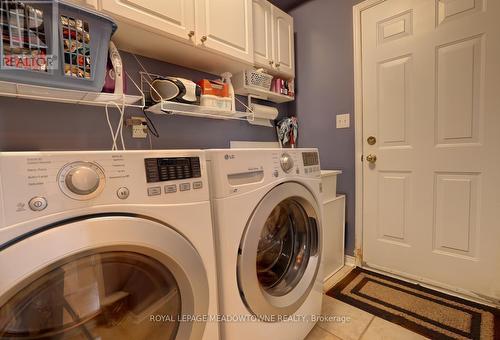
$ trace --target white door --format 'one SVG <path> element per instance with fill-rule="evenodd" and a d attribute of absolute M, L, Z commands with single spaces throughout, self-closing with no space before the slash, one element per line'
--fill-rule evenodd
<path fill-rule="evenodd" d="M 415 279 L 479 296 L 500 299 L 500 193 L 500 26 L 499 22 L 500 1 L 472 0 L 387 0 L 362 12 L 363 142 L 363 260 L 367 266 L 381 269 Z"/>
<path fill-rule="evenodd" d="M 196 5 L 196 29 L 198 46 L 207 48 L 218 53 L 224 54 L 233 58 L 253 63 L 252 0 L 197 0 Z"/>
<path fill-rule="evenodd" d="M 168 34 L 176 36 L 184 40 L 194 40 L 195 18 L 195 0 L 174 0 L 162 1 L 140 0 L 99 0 L 97 4 L 98 9 L 114 17 L 118 17 L 131 23 L 153 31 L 158 34 Z M 95 0 L 85 0 L 90 4 L 95 4 Z"/>
<path fill-rule="evenodd" d="M 256 65 L 271 69 L 274 63 L 273 56 L 273 44 L 272 40 L 273 38 L 271 10 L 272 5 L 266 0 L 252 0 L 253 31 L 254 51 L 254 61 Z"/>
<path fill-rule="evenodd" d="M 295 73 L 294 64 L 294 42 L 293 17 L 292 17 L 278 8 L 274 6 L 272 10 L 274 33 L 273 39 L 274 49 L 274 66 L 279 73 L 293 78 Z"/>

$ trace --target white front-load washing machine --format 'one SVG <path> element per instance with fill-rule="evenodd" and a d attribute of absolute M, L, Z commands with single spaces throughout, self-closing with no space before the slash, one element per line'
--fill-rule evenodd
<path fill-rule="evenodd" d="M 31 339 L 219 339 L 218 324 L 210 321 L 210 316 L 217 316 L 216 267 L 206 166 L 204 151 L 169 151 L 75 152 L 34 152 L 0 153 L 0 338 Z"/>
<path fill-rule="evenodd" d="M 319 272 L 321 244 L 320 175 L 319 157 L 316 149 L 229 149 L 225 150 L 206 150 L 216 235 L 216 249 L 219 272 L 219 310 L 221 314 L 221 334 L 223 339 L 262 339 L 285 340 L 303 339 L 310 331 L 321 313 L 322 295 L 322 277 Z"/>

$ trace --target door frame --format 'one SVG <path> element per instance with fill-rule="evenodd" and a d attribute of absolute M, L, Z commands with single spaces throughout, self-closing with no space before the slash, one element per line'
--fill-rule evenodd
<path fill-rule="evenodd" d="M 361 27 L 361 18 L 362 12 L 382 3 L 387 0 L 366 0 L 354 6 L 353 7 L 353 28 L 354 62 L 354 108 L 355 130 L 355 247 L 354 251 L 355 265 L 363 267 L 363 231 L 364 227 L 363 218 L 363 197 L 364 191 L 363 174 L 363 104 L 362 50 Z"/>
<path fill-rule="evenodd" d="M 355 265 L 376 272 L 405 281 L 419 284 L 425 287 L 472 301 L 498 308 L 499 306 L 498 301 L 492 301 L 486 297 L 480 296 L 470 291 L 458 287 L 445 285 L 418 276 L 413 276 L 394 271 L 389 268 L 379 268 L 366 265 L 363 261 L 363 233 L 364 229 L 363 212 L 363 204 L 364 186 L 363 177 L 364 173 L 363 150 L 364 143 L 363 136 L 363 98 L 362 47 L 361 16 L 364 11 L 387 1 L 388 0 L 366 0 L 353 6 L 353 11 L 354 79 L 355 150 L 355 247 L 354 251 Z"/>

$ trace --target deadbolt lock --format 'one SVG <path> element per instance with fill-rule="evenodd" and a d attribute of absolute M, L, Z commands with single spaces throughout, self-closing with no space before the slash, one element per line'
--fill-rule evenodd
<path fill-rule="evenodd" d="M 367 141 L 369 145 L 373 145 L 376 144 L 376 137 L 372 136 L 369 136 L 367 139 Z"/>
<path fill-rule="evenodd" d="M 366 156 L 366 159 L 369 163 L 374 164 L 377 160 L 377 156 L 372 154 L 370 154 Z"/>

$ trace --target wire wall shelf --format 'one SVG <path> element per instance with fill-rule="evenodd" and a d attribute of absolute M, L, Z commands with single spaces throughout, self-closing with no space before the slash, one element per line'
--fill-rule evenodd
<path fill-rule="evenodd" d="M 151 92 L 154 91 L 160 99 L 161 95 L 153 88 L 151 84 L 153 80 L 161 76 L 159 75 L 141 71 L 141 91 L 144 95 L 146 103 L 152 103 L 145 111 L 161 115 L 177 115 L 225 120 L 237 120 L 254 121 L 254 113 L 243 103 L 236 98 L 237 101 L 247 108 L 247 112 L 233 110 L 229 111 L 192 104 L 181 103 L 164 100 L 153 104 L 151 98 Z"/>
<path fill-rule="evenodd" d="M 117 105 L 127 107 L 131 107 L 144 108 L 145 104 L 144 95 L 132 95 L 108 93 L 102 93 L 82 91 L 26 84 L 4 81 L 0 81 L 0 96 L 54 102 L 99 106 Z"/>

